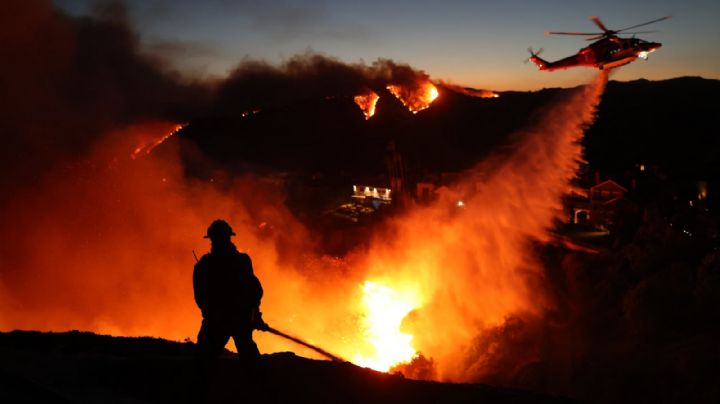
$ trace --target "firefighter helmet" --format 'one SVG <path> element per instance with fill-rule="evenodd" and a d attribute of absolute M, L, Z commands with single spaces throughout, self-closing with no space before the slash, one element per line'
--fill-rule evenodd
<path fill-rule="evenodd" d="M 203 238 L 211 238 L 209 239 L 217 238 L 234 236 L 236 235 L 230 225 L 225 221 L 221 219 L 217 219 L 211 223 L 207 230 L 207 234 Z"/>

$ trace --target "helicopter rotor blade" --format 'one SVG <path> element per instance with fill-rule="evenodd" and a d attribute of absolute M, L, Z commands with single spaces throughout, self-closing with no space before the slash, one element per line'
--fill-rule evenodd
<path fill-rule="evenodd" d="M 585 35 L 583 36 L 592 35 L 603 35 L 603 33 L 590 33 L 572 32 L 545 32 L 545 35 Z"/>
<path fill-rule="evenodd" d="M 626 31 L 672 18 L 671 16 L 667 16 L 643 23 L 635 25 L 618 30 L 609 30 L 597 16 L 591 16 L 590 20 L 598 26 L 603 32 L 590 33 L 586 32 L 567 32 L 551 31 L 545 32 L 545 35 L 563 35 L 586 36 L 592 36 L 586 40 L 591 41 L 610 37 L 623 32 L 627 34 L 637 34 L 657 32 L 658 31 L 642 31 L 624 32 Z"/>
<path fill-rule="evenodd" d="M 536 51 L 533 50 L 532 47 L 528 47 L 527 49 L 531 56 L 536 56 L 541 54 L 544 50 L 544 48 L 540 48 Z"/>
<path fill-rule="evenodd" d="M 669 19 L 672 17 L 670 16 L 666 16 L 651 21 L 640 24 L 635 25 L 628 27 L 615 31 L 616 32 L 620 32 L 635 28 L 636 28 L 654 23 Z"/>
<path fill-rule="evenodd" d="M 593 37 L 585 39 L 588 41 L 599 40 L 597 39 L 607 38 L 615 34 L 609 35 L 611 34 L 603 34 Z M 653 33 L 658 32 L 660 31 L 654 30 L 650 31 L 641 31 L 627 32 L 623 32 L 623 34 L 632 34 L 633 36 L 636 34 Z"/>
<path fill-rule="evenodd" d="M 602 30 L 606 33 L 612 32 L 614 31 L 609 30 L 597 16 L 591 16 L 590 19 L 592 21 Z"/>
<path fill-rule="evenodd" d="M 652 30 L 648 31 L 639 31 L 627 32 L 623 32 L 623 34 L 640 34 L 651 33 L 655 33 L 660 32 L 657 30 Z"/>

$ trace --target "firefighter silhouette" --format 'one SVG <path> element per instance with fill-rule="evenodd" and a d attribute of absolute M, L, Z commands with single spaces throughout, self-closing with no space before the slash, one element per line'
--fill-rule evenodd
<path fill-rule="evenodd" d="M 251 380 L 258 378 L 260 353 L 251 335 L 255 329 L 266 330 L 267 326 L 262 319 L 259 307 L 263 292 L 260 282 L 254 273 L 251 259 L 247 254 L 239 252 L 231 240 L 235 233 L 226 221 L 218 219 L 211 223 L 204 237 L 211 241 L 211 251 L 200 258 L 194 267 L 193 280 L 194 298 L 202 314 L 202 322 L 197 339 L 197 350 L 201 363 L 201 390 L 207 391 L 212 383 L 214 367 L 229 339 L 233 338 L 235 346 L 243 367 L 247 373 L 245 379 Z"/>
<path fill-rule="evenodd" d="M 202 355 L 219 356 L 231 336 L 241 359 L 251 360 L 260 354 L 252 338 L 253 329 L 262 329 L 265 325 L 261 318 L 259 308 L 263 290 L 258 278 L 254 274 L 251 259 L 247 254 L 239 252 L 231 240 L 235 233 L 226 221 L 217 219 L 208 227 L 206 236 L 211 242 L 211 251 L 200 259 L 194 267 L 193 282 L 195 300 L 202 313 L 203 318 L 197 341 L 198 349 Z"/>

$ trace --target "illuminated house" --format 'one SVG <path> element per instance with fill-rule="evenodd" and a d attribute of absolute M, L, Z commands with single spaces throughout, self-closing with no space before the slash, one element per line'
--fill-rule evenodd
<path fill-rule="evenodd" d="M 594 186 L 589 189 L 591 204 L 600 203 L 611 203 L 617 199 L 622 197 L 628 190 L 615 182 L 611 180 L 607 180 Z"/>
<path fill-rule="evenodd" d="M 376 187 L 361 185 L 353 185 L 353 193 L 352 197 L 358 200 L 358 202 L 370 202 L 374 205 L 379 203 L 382 204 L 390 204 L 392 201 L 390 188 Z"/>
<path fill-rule="evenodd" d="M 611 218 L 614 207 L 621 200 L 628 190 L 614 181 L 609 180 L 598 183 L 588 189 L 582 189 L 573 191 L 567 201 L 568 208 L 573 212 L 570 221 L 575 224 L 591 223 L 597 225 L 606 225 Z"/>

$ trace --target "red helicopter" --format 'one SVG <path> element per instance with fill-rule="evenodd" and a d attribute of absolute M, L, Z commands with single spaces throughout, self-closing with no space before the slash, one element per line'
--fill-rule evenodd
<path fill-rule="evenodd" d="M 576 54 L 553 62 L 549 62 L 537 56 L 543 51 L 533 52 L 532 48 L 527 49 L 531 55 L 528 60 L 536 64 L 541 71 L 550 71 L 578 66 L 586 66 L 595 67 L 601 70 L 610 69 L 630 63 L 638 58 L 647 59 L 648 55 L 663 45 L 656 42 L 649 42 L 635 37 L 625 38 L 617 37 L 619 33 L 633 34 L 648 33 L 657 31 L 647 31 L 625 32 L 632 29 L 669 19 L 669 16 L 664 17 L 618 30 L 609 30 L 597 16 L 589 17 L 603 32 L 595 33 L 571 32 L 546 32 L 545 35 L 569 35 L 592 36 L 588 41 L 593 40 L 597 41 L 582 49 Z"/>

